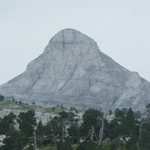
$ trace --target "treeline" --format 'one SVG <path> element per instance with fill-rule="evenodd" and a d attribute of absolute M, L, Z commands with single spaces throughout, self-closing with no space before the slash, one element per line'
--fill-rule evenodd
<path fill-rule="evenodd" d="M 141 118 L 137 120 L 135 117 L 137 113 L 134 113 L 131 108 L 129 110 L 125 109 L 122 110 L 116 109 L 114 113 L 116 117 L 109 122 L 105 119 L 105 114 L 98 110 L 92 109 L 86 110 L 83 116 L 82 120 L 77 116 L 75 110 L 77 110 L 73 108 L 68 112 L 63 111 L 59 113 L 59 115 L 49 119 L 51 120 L 44 126 L 40 120 L 37 125 L 34 110 L 30 110 L 27 112 L 22 112 L 17 116 L 11 113 L 3 118 L 0 118 L 0 134 L 5 134 L 6 136 L 3 142 L 4 144 L 0 149 L 5 150 L 21 150 L 26 147 L 29 150 L 33 150 L 37 149 L 37 146 L 48 145 L 53 145 L 59 150 L 73 150 L 72 145 L 77 144 L 79 145 L 76 150 L 92 150 L 101 149 L 102 143 L 106 142 L 111 143 L 109 150 L 116 150 L 123 145 L 125 145 L 126 150 L 149 150 L 150 148 L 150 105 L 148 105 L 144 117 L 140 114 Z M 14 128 L 17 123 L 19 125 L 19 129 Z M 112 113 L 109 113 L 110 116 Z"/>

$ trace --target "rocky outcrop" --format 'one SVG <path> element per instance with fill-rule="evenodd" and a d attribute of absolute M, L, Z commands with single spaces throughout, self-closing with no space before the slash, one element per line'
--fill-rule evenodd
<path fill-rule="evenodd" d="M 66 29 L 59 32 L 52 38 L 42 54 L 36 59 L 29 63 L 25 72 L 3 85 L 0 86 L 0 93 L 7 97 L 13 97 L 18 100 L 29 102 L 35 101 L 36 103 L 50 105 L 63 104 L 65 107 L 72 106 L 82 109 L 90 108 L 101 108 L 105 111 L 110 109 L 121 108 L 125 107 L 126 108 L 132 107 L 135 110 L 144 110 L 146 104 L 150 103 L 150 83 L 144 79 L 140 77 L 137 72 L 132 72 L 128 70 L 121 66 L 109 57 L 100 51 L 95 41 L 83 34 L 78 31 L 71 29 Z"/>
<path fill-rule="evenodd" d="M 39 123 L 37 122 L 42 121 L 43 125 L 45 125 L 52 119 L 50 118 L 54 118 L 54 117 L 59 115 L 52 112 L 50 113 L 40 112 L 36 111 L 35 114 L 36 122 Z M 4 108 L 0 110 L 0 118 L 2 118 L 8 115 L 12 112 L 14 115 L 18 116 L 20 112 L 27 112 L 27 110 L 25 110 L 15 109 L 17 110 L 13 109 Z M 19 126 L 17 122 L 18 121 L 14 121 L 16 122 L 16 128 L 19 128 Z"/>

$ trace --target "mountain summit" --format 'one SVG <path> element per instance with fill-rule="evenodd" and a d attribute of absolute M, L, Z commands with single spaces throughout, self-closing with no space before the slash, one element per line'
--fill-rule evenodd
<path fill-rule="evenodd" d="M 144 79 L 140 77 L 138 73 L 129 71 L 121 66 L 109 57 L 100 51 L 95 41 L 87 36 L 83 34 L 78 31 L 71 29 L 64 29 L 56 34 L 50 41 L 46 47 L 43 53 L 36 59 L 29 63 L 25 72 L 15 78 L 4 84 L 0 86 L 0 94 L 1 94 L 8 98 L 12 97 L 17 100 L 34 102 L 38 103 L 49 104 L 52 106 L 58 104 L 62 104 L 66 107 L 67 106 L 73 106 L 79 108 L 101 108 L 105 111 L 110 109 L 114 110 L 116 108 L 129 108 L 131 107 L 135 110 L 144 110 L 146 104 L 150 103 L 150 83 Z"/>

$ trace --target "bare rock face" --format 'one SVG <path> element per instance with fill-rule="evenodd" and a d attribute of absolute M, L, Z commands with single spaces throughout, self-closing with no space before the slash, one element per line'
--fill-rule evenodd
<path fill-rule="evenodd" d="M 62 104 L 66 107 L 71 106 L 78 108 L 84 109 L 89 108 L 101 108 L 105 111 L 110 109 L 114 110 L 116 108 L 129 108 L 131 107 L 135 110 L 144 110 L 146 104 L 150 103 L 150 83 L 144 79 L 139 76 L 137 72 L 132 72 L 122 67 L 109 57 L 100 51 L 95 41 L 83 34 L 78 31 L 71 29 L 66 29 L 59 32 L 52 38 L 42 54 L 36 59 L 29 63 L 25 72 L 15 78 L 4 84 L 0 86 L 0 93 L 6 97 L 13 97 L 18 100 L 29 102 L 43 103 L 51 105 Z"/>

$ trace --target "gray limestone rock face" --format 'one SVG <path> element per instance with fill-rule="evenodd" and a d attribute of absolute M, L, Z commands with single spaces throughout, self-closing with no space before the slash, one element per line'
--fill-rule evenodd
<path fill-rule="evenodd" d="M 101 107 L 103 111 L 107 111 L 110 109 L 114 110 L 116 108 L 129 108 L 131 107 L 135 110 L 144 110 L 146 104 L 150 103 L 150 83 L 144 79 L 139 76 L 138 73 L 130 71 L 121 66 L 109 57 L 103 53 L 102 53 L 94 40 L 83 34 L 78 31 L 71 29 L 66 29 L 57 33 L 50 41 L 46 47 L 43 53 L 37 58 L 28 64 L 27 68 L 25 72 L 15 78 L 4 84 L 0 86 L 0 94 L 1 94 L 8 98 L 12 97 L 18 100 L 26 102 L 32 102 L 34 101 L 38 104 L 45 104 L 51 106 L 58 104 L 63 104 L 66 108 L 71 106 L 82 109 L 91 108 L 95 108 L 100 109 Z"/>

